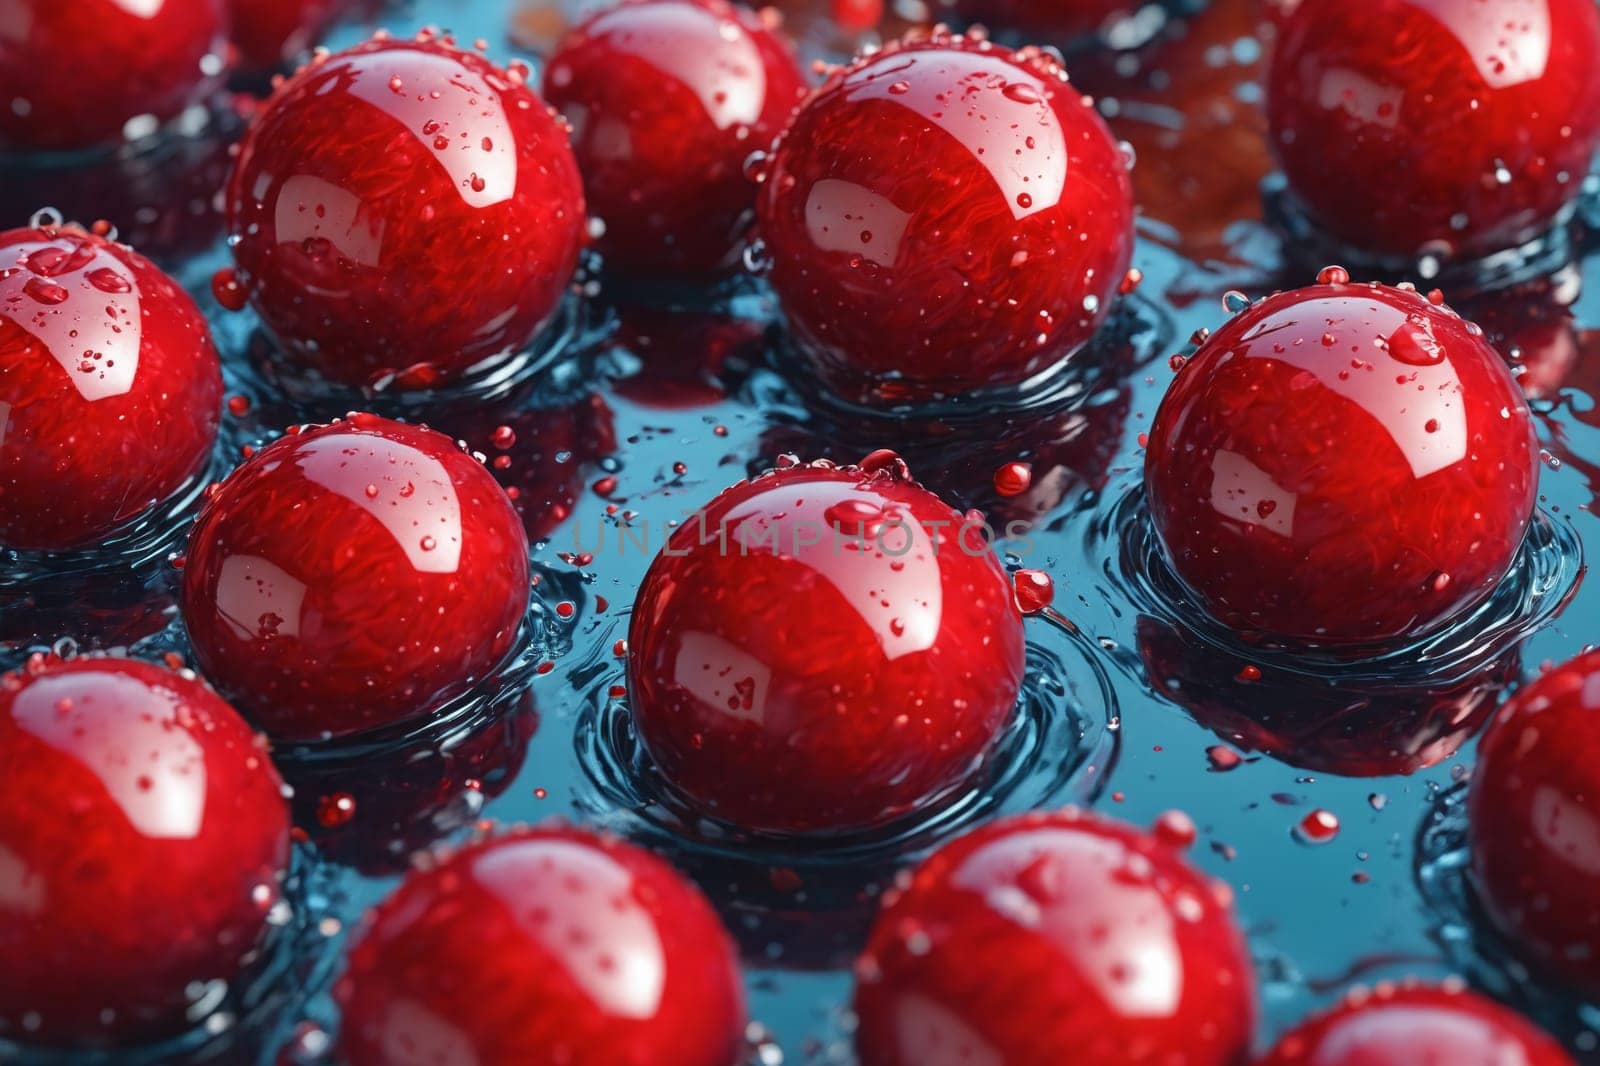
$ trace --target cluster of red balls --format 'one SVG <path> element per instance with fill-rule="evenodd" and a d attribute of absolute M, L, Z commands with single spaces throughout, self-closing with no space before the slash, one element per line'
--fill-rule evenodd
<path fill-rule="evenodd" d="M 1134 214 L 1127 156 L 1052 52 L 937 29 L 866 54 L 811 88 L 773 20 L 718 0 L 627 0 L 576 27 L 548 59 L 542 84 L 436 34 L 373 40 L 309 62 L 277 87 L 250 124 L 224 195 L 235 265 L 214 286 L 224 306 L 252 305 L 285 361 L 337 387 L 428 395 L 501 368 L 557 316 L 587 243 L 613 275 L 705 281 L 763 262 L 802 372 L 849 401 L 890 409 L 1028 387 L 1084 354 L 1129 283 Z M 289 857 L 289 810 L 265 742 L 322 744 L 426 720 L 463 692 L 488 686 L 518 645 L 530 597 L 530 526 L 482 460 L 445 434 L 369 414 L 289 430 L 207 491 L 183 560 L 181 611 L 199 674 L 118 657 L 39 658 L 0 679 L 0 1038 L 42 1044 L 113 1044 L 172 1033 L 269 949 Z M 817 847 L 914 817 L 984 785 L 1017 707 L 1034 586 L 1018 587 L 962 515 L 881 450 L 856 465 L 792 461 L 727 489 L 680 529 L 644 578 L 630 622 L 627 687 L 637 735 L 674 801 L 743 833 Z M 1179 369 L 1150 430 L 1144 478 L 1153 528 L 1192 608 L 1247 642 L 1356 656 L 1435 633 L 1481 605 L 1507 573 L 1534 513 L 1539 457 L 1526 401 L 1497 352 L 1436 294 L 1352 280 L 1331 267 L 1314 284 L 1241 307 Z M 1169 837 L 1071 810 L 998 821 L 948 842 L 888 895 L 856 970 L 857 1047 L 865 1065 L 1229 1063 L 1249 1056 L 1256 1009 L 1252 967 L 1226 888 L 1199 875 Z M 364 925 L 337 986 L 344 1060 L 731 1066 L 747 1022 L 734 948 L 707 901 L 677 871 L 636 847 L 577 828 L 548 827 L 490 836 L 410 876 Z M 1306 3 L 1283 13 L 1268 95 L 1274 145 L 1303 208 L 1333 236 L 1379 253 L 1480 254 L 1537 237 L 1568 209 L 1600 134 L 1600 20 L 1589 0 Z M 217 435 L 222 370 L 203 317 L 177 283 L 103 231 L 47 223 L 0 235 L 0 548 L 56 554 L 103 544 L 205 474 Z M 196 103 L 227 68 L 217 43 L 230 21 L 243 64 L 275 67 L 341 12 L 341 4 L 21 0 L 23 37 L 0 31 L 0 139 L 33 150 L 96 146 Z M 1488 732 L 1473 789 L 1473 878 L 1488 915 L 1532 961 L 1585 991 L 1600 990 L 1594 656 L 1551 671 L 1508 703 Z M 1488 1061 L 1555 1066 L 1567 1055 L 1518 1016 L 1457 988 L 1403 985 L 1366 992 L 1294 1030 L 1260 1061 L 1271 1066 Z M 93 71 L 60 62 L 95 41 Z"/>

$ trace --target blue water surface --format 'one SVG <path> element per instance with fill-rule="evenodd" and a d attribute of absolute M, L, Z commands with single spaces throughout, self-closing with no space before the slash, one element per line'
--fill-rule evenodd
<path fill-rule="evenodd" d="M 1505 965 L 1474 933 L 1459 886 L 1459 812 L 1451 797 L 1471 770 L 1473 725 L 1435 720 L 1397 737 L 1389 703 L 1415 708 L 1419 692 L 1478 684 L 1483 710 L 1542 665 L 1571 657 L 1596 638 L 1600 594 L 1579 582 L 1582 545 L 1600 532 L 1590 508 L 1600 451 L 1600 424 L 1585 386 L 1557 384 L 1540 403 L 1542 518 L 1503 594 L 1450 635 L 1372 667 L 1332 673 L 1266 662 L 1268 695 L 1250 702 L 1268 732 L 1252 732 L 1236 718 L 1201 725 L 1176 698 L 1213 686 L 1227 704 L 1228 654 L 1188 627 L 1142 529 L 1140 441 L 1191 333 L 1224 320 L 1223 291 L 1236 288 L 1253 297 L 1311 279 L 1295 272 L 1262 215 L 1258 169 L 1242 163 L 1225 203 L 1238 217 L 1205 216 L 1205 231 L 1147 207 L 1134 263 L 1145 279 L 1092 352 L 1065 408 L 1019 416 L 965 448 L 919 449 L 911 426 L 862 426 L 821 411 L 766 343 L 774 309 L 758 280 L 715 294 L 725 362 L 698 377 L 681 364 L 708 351 L 703 338 L 671 349 L 672 328 L 658 328 L 652 351 L 631 351 L 620 328 L 636 295 L 602 290 L 586 312 L 581 341 L 532 403 L 610 411 L 616 450 L 547 457 L 577 488 L 571 515 L 535 547 L 542 594 L 523 678 L 537 722 L 519 758 L 464 763 L 435 819 L 460 837 L 477 818 L 519 824 L 558 816 L 611 827 L 667 852 L 698 877 L 740 940 L 752 1015 L 769 1034 L 764 1063 L 849 1063 L 849 957 L 862 940 L 873 896 L 895 869 L 958 829 L 1000 812 L 1079 801 L 1140 825 L 1179 807 L 1199 826 L 1192 861 L 1233 886 L 1259 971 L 1263 1045 L 1309 1009 L 1330 1002 L 1354 982 L 1463 973 L 1509 996 Z M 841 860 L 743 847 L 660 806 L 627 729 L 617 642 L 649 554 L 616 546 L 614 503 L 658 546 L 668 523 L 783 452 L 848 459 L 885 445 L 907 453 L 915 473 L 962 504 L 993 505 L 989 474 L 1011 458 L 1033 462 L 1036 491 L 1012 504 L 1035 524 L 1027 554 L 1009 561 L 1053 574 L 1057 609 L 1071 627 L 1030 618 L 1030 671 L 1023 716 L 1007 743 L 1012 762 L 991 788 L 888 840 L 857 842 Z M 299 961 L 277 977 L 308 992 L 194 1041 L 198 1058 L 224 1062 L 242 1048 L 269 1060 L 286 1040 L 309 1061 L 338 1024 L 325 990 L 350 924 L 396 884 L 396 874 L 361 874 L 303 849 L 303 885 L 282 948 Z M 1181 109 L 1160 100 L 1161 58 L 1084 59 L 1113 128 L 1140 146 L 1139 167 L 1228 169 L 1233 162 L 1196 153 Z M 274 400 L 241 361 L 253 319 L 221 312 L 209 293 L 209 274 L 228 260 L 220 243 L 182 264 L 182 276 L 208 311 L 230 365 L 230 391 L 250 395 L 255 412 L 229 426 L 230 448 L 259 435 Z M 1215 72 L 1235 113 L 1223 123 L 1250 136 L 1257 119 L 1259 40 L 1206 25 L 1243 5 L 1222 3 L 1184 30 L 1214 42 L 1185 61 Z M 399 36 L 433 23 L 508 59 L 514 0 L 424 0 L 387 11 L 379 21 Z M 1600 324 L 1600 291 L 1581 285 L 1595 258 L 1587 253 L 1552 286 L 1535 285 L 1530 307 L 1563 323 L 1554 345 L 1586 341 L 1585 324 Z M 1351 768 L 1411 745 L 1438 753 L 1461 750 L 1409 775 L 1349 776 Z M 1543 1002 L 1541 1017 L 1592 1062 L 1595 1040 L 1580 1009 Z M 314 788 L 359 794 L 360 760 L 317 770 Z M 1318 846 L 1297 839 L 1293 828 L 1317 808 L 1337 816 L 1338 835 Z M 184 649 L 176 622 L 135 646 L 142 653 Z M 1341 693 L 1370 694 L 1369 707 L 1324 714 Z M 825 55 L 838 44 L 806 29 L 809 54 Z M 677 364 L 673 405 L 659 376 L 663 364 Z M 1574 298 L 1570 331 L 1550 292 Z M 348 25 L 329 44 L 352 44 L 368 30 Z M 604 498 L 589 487 L 608 475 L 617 486 Z M 570 620 L 550 609 L 564 599 L 578 606 Z M 1512 353 L 1532 363 L 1549 352 Z"/>

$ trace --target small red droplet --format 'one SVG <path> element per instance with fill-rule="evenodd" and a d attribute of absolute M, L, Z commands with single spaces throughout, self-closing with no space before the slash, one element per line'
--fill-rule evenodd
<path fill-rule="evenodd" d="M 1027 491 L 1031 484 L 1031 465 L 1017 461 L 1007 463 L 998 468 L 993 475 L 993 482 L 996 490 L 1001 496 L 1012 497 L 1017 496 Z"/>
<path fill-rule="evenodd" d="M 226 310 L 236 312 L 242 310 L 248 301 L 248 294 L 238 279 L 237 272 L 232 268 L 224 268 L 217 271 L 212 277 L 211 286 L 214 299 Z"/>
<path fill-rule="evenodd" d="M 1159 814 L 1152 824 L 1152 833 L 1158 840 L 1177 848 L 1186 848 L 1194 842 L 1198 834 L 1197 828 L 1190 816 L 1180 810 L 1169 810 Z"/>
<path fill-rule="evenodd" d="M 1316 809 L 1309 813 L 1295 827 L 1294 836 L 1302 842 L 1309 844 L 1324 844 L 1334 839 L 1339 830 L 1339 821 L 1333 813 L 1322 809 Z"/>
<path fill-rule="evenodd" d="M 1243 758 L 1239 753 L 1224 745 L 1214 745 L 1206 749 L 1206 754 L 1212 769 L 1216 772 L 1227 772 L 1242 764 Z"/>
<path fill-rule="evenodd" d="M 1049 574 L 1035 569 L 1020 569 L 1013 575 L 1013 587 L 1015 599 L 1020 610 L 1026 615 L 1036 614 L 1049 606 L 1053 599 L 1053 581 Z"/>
<path fill-rule="evenodd" d="M 774 889 L 781 892 L 790 893 L 799 891 L 803 886 L 802 879 L 796 871 L 788 867 L 772 867 L 769 872 L 769 880 Z"/>
<path fill-rule="evenodd" d="M 341 792 L 321 797 L 318 802 L 316 816 L 320 825 L 330 829 L 342 826 L 350 822 L 356 811 L 356 801 L 352 795 Z"/>

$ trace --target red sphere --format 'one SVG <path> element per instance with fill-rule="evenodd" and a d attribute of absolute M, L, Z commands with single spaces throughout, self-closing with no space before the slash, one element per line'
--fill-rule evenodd
<path fill-rule="evenodd" d="M 1521 1016 L 1488 999 L 1451 984 L 1439 986 L 1381 984 L 1375 989 L 1353 991 L 1335 1008 L 1307 1019 L 1280 1040 L 1257 1066 L 1572 1066 L 1573 1061 L 1558 1043 Z"/>
<path fill-rule="evenodd" d="M 333 994 L 343 1012 L 341 1058 L 351 1066 L 388 1066 L 399 1055 L 413 1062 L 472 1062 L 484 1066 L 560 1063 L 571 1066 L 730 1066 L 739 1054 L 746 1017 L 734 947 L 709 904 L 693 885 L 655 856 L 615 839 L 568 828 L 549 827 L 516 832 L 468 847 L 429 871 L 414 874 L 369 916 Z"/>
<path fill-rule="evenodd" d="M 1126 160 L 1090 102 L 1064 82 L 1059 66 L 1036 50 L 1013 53 L 984 41 L 940 35 L 887 48 L 837 73 L 805 102 L 774 150 L 757 203 L 762 235 L 771 263 L 771 280 L 801 347 L 831 388 L 862 402 L 935 399 L 984 387 L 1017 385 L 1060 363 L 1085 344 L 1105 316 L 1128 266 L 1132 245 L 1132 196 Z"/>
<path fill-rule="evenodd" d="M 186 1028 L 185 1010 L 209 992 L 206 983 L 237 978 L 259 947 L 289 856 L 289 819 L 279 780 L 262 744 L 235 712 L 194 676 L 127 659 L 45 660 L 40 656 L 25 671 L 0 677 L 0 958 L 0 1038 L 47 1044 L 93 1044 L 150 1038 Z"/>
<path fill-rule="evenodd" d="M 706 275 L 731 266 L 752 212 L 755 190 L 742 168 L 753 151 L 768 148 L 797 106 L 806 84 L 790 47 L 754 13 L 719 0 L 642 0 L 601 11 L 571 33 L 550 58 L 544 77 L 545 98 L 568 119 L 591 213 L 606 224 L 598 246 L 610 267 L 641 274 Z"/>
<path fill-rule="evenodd" d="M 74 228 L 16 229 L 0 234 L 0 547 L 61 550 L 98 542 L 183 486 L 204 467 L 216 436 L 222 388 L 220 364 L 205 322 L 191 298 L 170 277 L 132 250 Z"/>
<path fill-rule="evenodd" d="M 1353 0 L 1295 5 L 1280 27 L 1266 88 L 1271 140 L 1294 192 L 1316 221 L 1339 239 L 1380 252 L 1411 254 L 1433 247 L 1450 253 L 1495 251 L 1535 236 L 1561 207 L 1576 197 L 1600 136 L 1600 21 L 1593 0 Z"/>
<path fill-rule="evenodd" d="M 978 1063 L 1071 1063 L 1075 1066 L 1235 1065 L 1247 1054 L 1255 1013 L 1251 960 L 1231 910 L 1231 892 L 1191 869 L 1173 846 L 1129 827 L 1070 809 L 995 821 L 946 845 L 918 867 L 907 888 L 890 894 L 856 970 L 857 1051 L 864 1066 L 963 1066 Z"/>
<path fill-rule="evenodd" d="M 977 779 L 986 756 L 1013 713 L 1025 662 L 1022 622 L 1005 575 L 978 528 L 904 474 L 904 464 L 895 459 L 871 470 L 820 463 L 777 470 L 727 489 L 676 532 L 647 572 L 633 611 L 628 641 L 631 706 L 640 739 L 668 783 L 701 810 L 747 829 L 778 833 L 854 830 L 879 825 L 948 797 Z"/>
<path fill-rule="evenodd" d="M 239 54 L 240 65 L 247 70 L 260 72 L 274 70 L 312 48 L 338 17 L 354 6 L 356 0 L 228 0 L 231 39 Z"/>
<path fill-rule="evenodd" d="M 274 739 L 312 740 L 343 735 L 419 716 L 493 672 L 513 647 L 529 598 L 528 544 L 521 521 L 504 492 L 483 466 L 440 433 L 367 415 L 290 435 L 261 450 L 227 479 L 204 506 L 191 537 L 180 601 L 197 665 Z"/>
<path fill-rule="evenodd" d="M 1483 599 L 1507 571 L 1532 516 L 1538 478 L 1538 453 L 1527 403 L 1505 365 L 1476 327 L 1411 291 L 1376 285 L 1328 284 L 1271 296 L 1227 322 L 1188 360 L 1161 403 L 1149 436 L 1144 475 L 1150 512 L 1170 563 L 1207 612 L 1234 629 L 1293 644 L 1328 647 L 1368 645 L 1425 634 Z"/>
<path fill-rule="evenodd" d="M 302 69 L 270 99 L 243 142 L 226 198 L 234 255 L 255 307 L 292 360 L 331 380 L 351 385 L 444 383 L 525 344 L 554 312 L 574 271 L 584 223 L 583 192 L 564 130 L 521 77 L 441 42 L 377 39 Z"/>
<path fill-rule="evenodd" d="M 1542 675 L 1500 709 L 1482 741 L 1469 795 L 1469 831 L 1473 881 L 1485 913 L 1523 955 L 1591 996 L 1600 995 L 1600 915 L 1593 904 L 1600 894 L 1600 776 L 1600 652 L 1588 652 Z"/>
<path fill-rule="evenodd" d="M 6 26 L 0 34 L 0 142 L 23 148 L 58 150 L 79 148 L 120 140 L 129 122 L 143 115 L 165 121 L 202 96 L 222 74 L 225 45 L 223 0 L 7 0 L 0 15 Z M 153 132 L 154 126 L 129 132 Z"/>

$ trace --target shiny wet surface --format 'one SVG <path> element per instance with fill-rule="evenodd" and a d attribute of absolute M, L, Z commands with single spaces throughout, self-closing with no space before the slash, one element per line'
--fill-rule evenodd
<path fill-rule="evenodd" d="M 1268 169 L 1257 102 L 1261 39 L 1244 3 L 1221 0 L 1180 39 L 1132 57 L 1078 58 L 1068 67 L 1140 156 L 1133 177 L 1143 216 L 1133 262 L 1145 279 L 1089 353 L 1104 369 L 1075 383 L 1066 408 L 972 426 L 875 426 L 819 404 L 769 366 L 761 325 L 770 305 L 759 293 L 736 297 L 733 316 L 616 307 L 617 327 L 561 396 L 535 399 L 553 411 L 605 409 L 605 433 L 564 434 L 536 488 L 521 500 L 527 523 L 537 514 L 543 601 L 575 606 L 553 629 L 545 673 L 527 672 L 539 720 L 523 756 L 497 771 L 487 759 L 482 790 L 470 770 L 443 767 L 436 776 L 455 817 L 436 820 L 455 831 L 476 816 L 523 823 L 560 815 L 613 826 L 666 851 L 705 885 L 741 946 L 751 1015 L 770 1029 L 789 1063 L 849 1063 L 849 958 L 860 948 L 875 896 L 901 859 L 943 839 L 906 831 L 875 847 L 852 840 L 849 864 L 753 851 L 700 826 L 675 837 L 647 778 L 634 790 L 603 790 L 595 765 L 627 741 L 625 727 L 597 740 L 590 726 L 624 676 L 613 646 L 627 634 L 628 607 L 669 522 L 783 451 L 853 460 L 881 445 L 901 450 L 918 476 L 956 503 L 1034 522 L 1017 561 L 1053 574 L 1056 609 L 1078 627 L 1074 638 L 1038 619 L 1027 622 L 1040 705 L 1058 721 L 1114 722 L 1115 750 L 1083 758 L 1046 743 L 1018 750 L 1073 766 L 1068 782 L 1012 794 L 1040 807 L 1089 800 L 1103 813 L 1146 825 L 1167 808 L 1184 808 L 1200 829 L 1192 861 L 1233 886 L 1261 986 L 1260 1046 L 1358 980 L 1461 972 L 1461 950 L 1436 936 L 1443 923 L 1415 883 L 1416 835 L 1441 795 L 1470 772 L 1480 696 L 1471 693 L 1571 657 L 1593 639 L 1600 594 L 1577 581 L 1575 546 L 1600 536 L 1591 508 L 1600 480 L 1599 289 L 1582 287 L 1567 313 L 1555 297 L 1574 288 L 1561 278 L 1485 302 L 1446 292 L 1524 370 L 1542 450 L 1539 529 L 1557 530 L 1519 571 L 1508 596 L 1543 581 L 1543 600 L 1502 606 L 1534 627 L 1499 626 L 1505 642 L 1483 661 L 1474 650 L 1481 630 L 1453 631 L 1406 667 L 1395 661 L 1341 684 L 1379 693 L 1359 708 L 1333 703 L 1326 718 L 1283 722 L 1284 708 L 1330 689 L 1312 667 L 1238 654 L 1218 676 L 1196 676 L 1192 663 L 1219 670 L 1156 602 L 1170 584 L 1142 578 L 1137 547 L 1143 435 L 1172 376 L 1166 361 L 1197 328 L 1217 329 L 1227 317 L 1219 297 L 1232 287 L 1254 296 L 1311 282 L 1309 274 L 1281 269 L 1287 253 L 1264 223 L 1259 180 Z M 503 41 L 511 0 L 485 0 L 462 12 L 439 2 L 387 21 L 402 34 L 433 16 L 463 37 Z M 349 919 L 391 890 L 397 878 L 345 872 L 334 911 Z M 386 827 L 394 815 L 362 805 L 360 761 L 307 787 L 357 797 L 345 834 L 360 833 L 365 810 Z M 236 443 L 299 417 L 257 390 L 249 414 L 225 420 Z M 233 372 L 231 394 L 246 380 L 236 372 L 252 320 L 220 313 L 205 297 Z M 1219 724 L 1165 683 L 1174 674 L 1244 718 Z M 1021 496 L 997 497 L 992 472 L 1017 459 L 1033 464 L 1031 487 Z M 1316 810 L 1336 815 L 1339 830 L 1323 844 L 1304 844 L 1293 831 Z M 198 293 L 227 256 L 218 248 L 185 264 L 183 279 Z M 1399 688 L 1414 730 L 1362 711 Z M 512 448 L 476 447 L 513 461 L 496 475 L 512 484 L 528 433 Z M 980 803 L 938 829 L 944 835 L 994 811 Z M 172 628 L 138 644 L 139 651 L 183 646 Z M 1582 1026 L 1568 1030 L 1573 1049 L 1592 1055 L 1596 1040 Z M 330 1026 L 335 1017 L 324 999 L 312 1016 Z M 1591 279 L 1600 265 L 1588 251 L 1580 272 Z M 1228 687 L 1282 697 L 1231 698 Z M 1418 661 L 1449 675 L 1436 687 Z"/>

